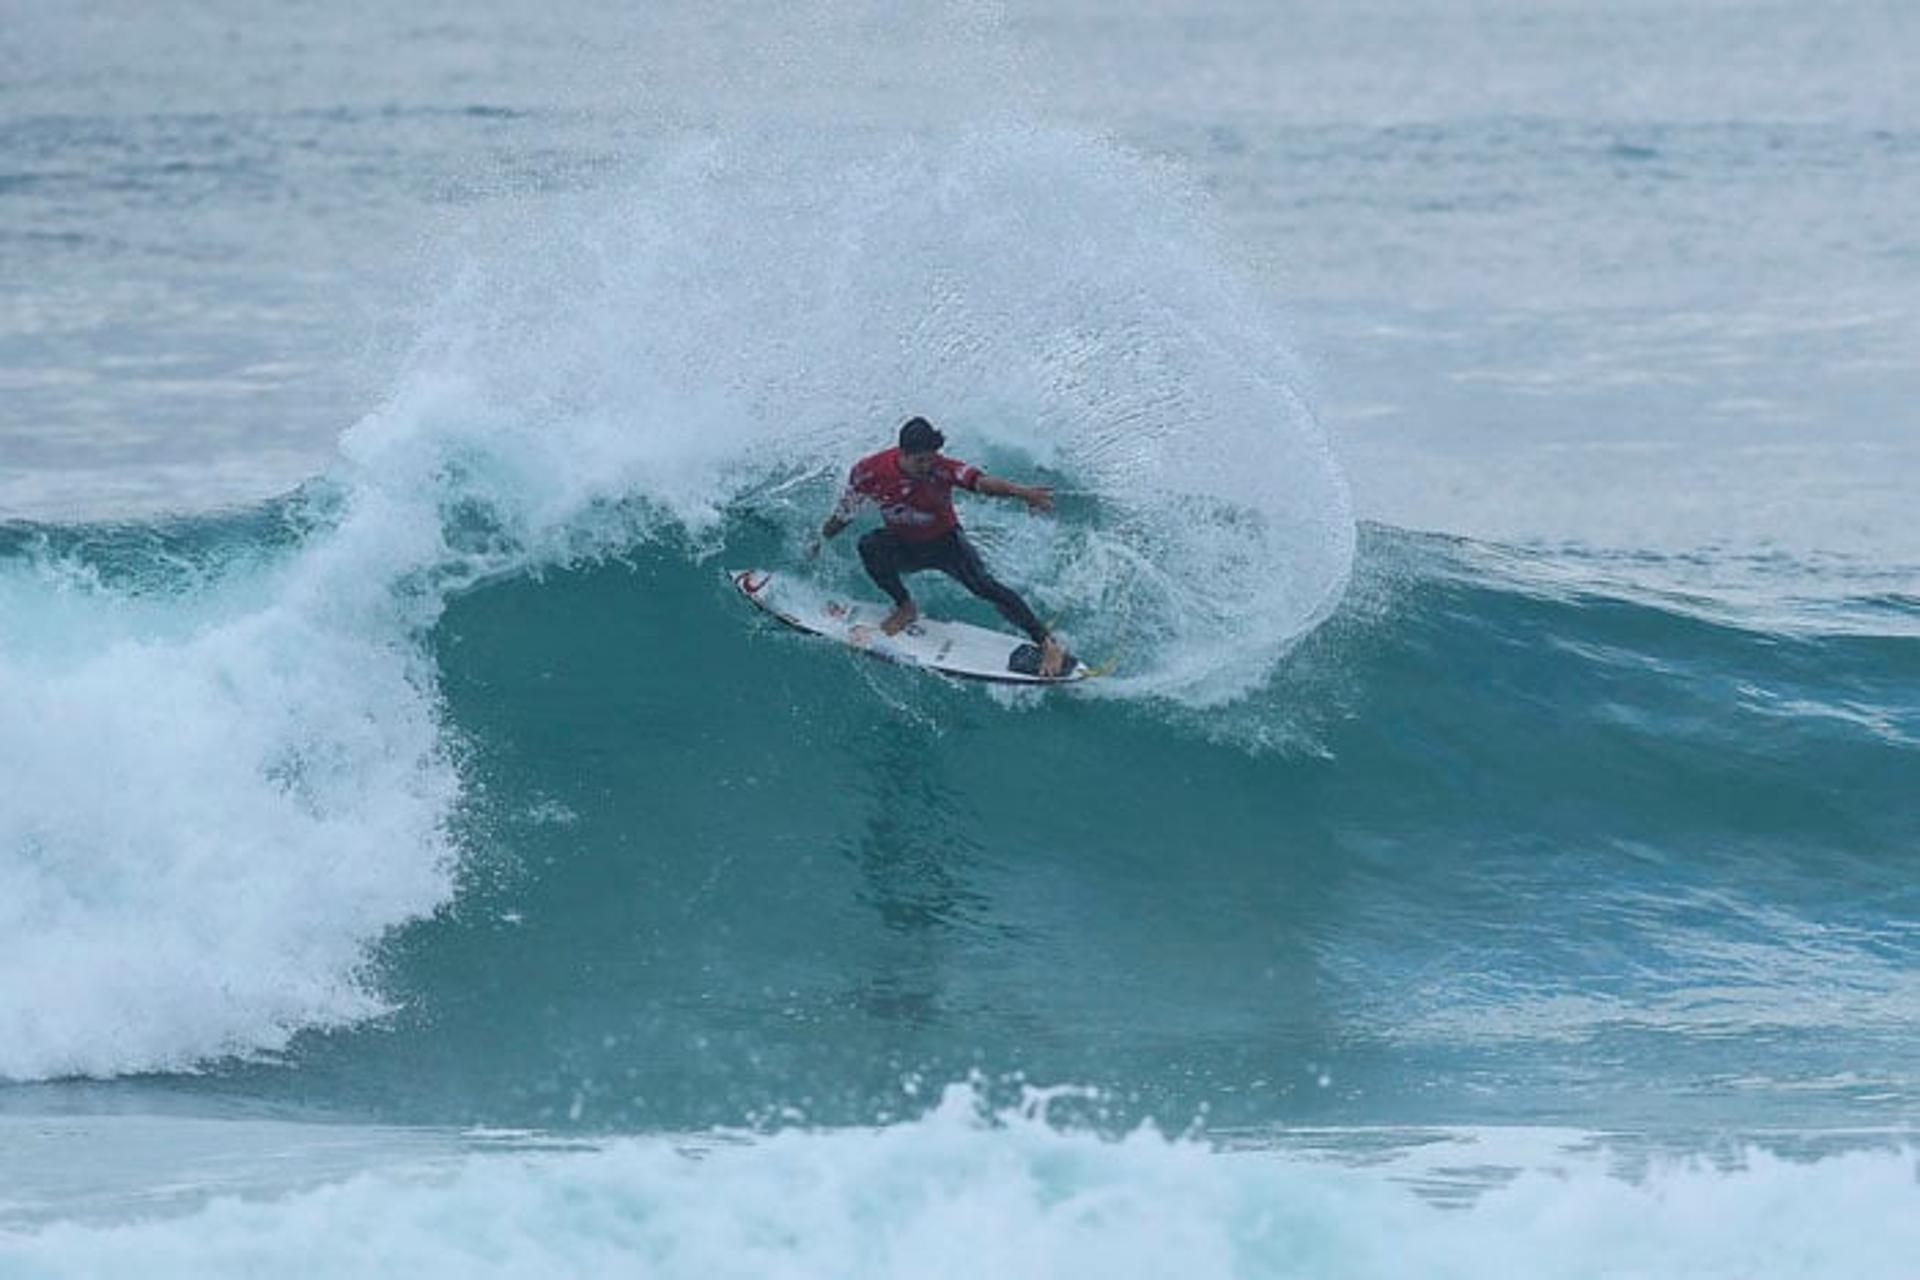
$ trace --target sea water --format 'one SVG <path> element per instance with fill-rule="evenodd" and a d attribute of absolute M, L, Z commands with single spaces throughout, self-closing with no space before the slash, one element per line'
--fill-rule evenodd
<path fill-rule="evenodd" d="M 1919 1252 L 1920 892 L 1920 422 L 1918 13 L 1890 4 L 1391 2 L 1354 5 L 543 6 L 15 6 L 0 31 L 0 1273 L 225 1274 L 1909 1276 Z M 961 516 L 992 567 L 1113 675 L 1066 695 L 1005 694 L 890 668 L 774 628 L 734 598 L 725 566 L 795 561 L 850 464 L 915 412 L 937 421 L 958 457 L 1057 489 L 1052 520 L 963 495 Z M 924 607 L 991 621 L 952 587 L 921 580 Z M 858 562 L 836 543 L 817 572 L 860 591 Z"/>

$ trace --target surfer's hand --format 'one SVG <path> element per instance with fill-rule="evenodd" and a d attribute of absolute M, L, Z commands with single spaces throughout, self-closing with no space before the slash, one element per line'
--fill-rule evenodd
<path fill-rule="evenodd" d="M 1052 488 L 1046 486 L 1026 486 L 1020 495 L 1025 501 L 1030 511 L 1037 513 L 1050 512 L 1053 508 Z"/>

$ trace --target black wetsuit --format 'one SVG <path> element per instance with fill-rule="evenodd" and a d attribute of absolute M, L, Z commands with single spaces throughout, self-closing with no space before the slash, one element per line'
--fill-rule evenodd
<path fill-rule="evenodd" d="M 948 574 L 976 596 L 990 602 L 1005 619 L 1025 632 L 1037 644 L 1045 644 L 1050 634 L 1018 594 L 988 574 L 978 554 L 957 526 L 941 537 L 922 541 L 908 541 L 885 526 L 863 535 L 858 542 L 859 555 L 870 577 L 899 606 L 911 600 L 900 575 L 933 568 Z"/>

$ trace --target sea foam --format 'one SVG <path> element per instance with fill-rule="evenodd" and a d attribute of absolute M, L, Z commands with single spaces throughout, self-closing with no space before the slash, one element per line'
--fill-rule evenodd
<path fill-rule="evenodd" d="M 1907 1274 L 1920 1243 L 1912 1152 L 1862 1151 L 1802 1164 L 1754 1151 L 1729 1166 L 1675 1160 L 1628 1179 L 1607 1173 L 1601 1157 L 1532 1144 L 1542 1164 L 1481 1170 L 1481 1188 L 1462 1198 L 1418 1194 L 1435 1164 L 1504 1162 L 1516 1145 L 1496 1130 L 1427 1137 L 1442 1144 L 1440 1157 L 1379 1154 L 1351 1164 L 1271 1148 L 1230 1153 L 1144 1128 L 1119 1141 L 1052 1127 L 1034 1114 L 985 1115 L 967 1089 L 956 1087 L 930 1116 L 878 1130 L 794 1131 L 728 1143 L 625 1139 L 588 1153 L 472 1156 L 454 1168 L 385 1171 L 264 1201 L 224 1198 L 180 1218 L 105 1227 L 66 1223 L 0 1237 L 0 1268 L 10 1275 L 103 1274 L 136 1268 L 153 1275 L 368 1274 L 523 1276 L 638 1274 L 659 1277 L 1106 1277 L 1523 1278 L 1531 1280 L 1656 1276 L 1887 1280 Z"/>

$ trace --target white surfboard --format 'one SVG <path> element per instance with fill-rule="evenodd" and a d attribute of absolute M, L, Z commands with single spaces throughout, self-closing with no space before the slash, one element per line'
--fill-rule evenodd
<path fill-rule="evenodd" d="M 846 598 L 826 591 L 804 579 L 762 569 L 730 571 L 730 577 L 746 598 L 781 621 L 801 631 L 836 640 L 874 656 L 903 665 L 923 667 L 966 678 L 1014 684 L 1060 684 L 1089 678 L 1099 673 L 1070 655 L 1061 674 L 1049 677 L 1037 674 L 1037 647 L 1025 638 L 959 622 L 922 618 L 895 635 L 884 635 L 879 624 L 891 610 L 889 605 Z"/>

